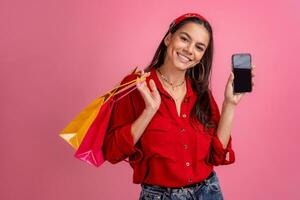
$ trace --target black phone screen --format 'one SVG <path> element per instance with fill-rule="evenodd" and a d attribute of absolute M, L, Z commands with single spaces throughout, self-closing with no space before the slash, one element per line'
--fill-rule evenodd
<path fill-rule="evenodd" d="M 250 92 L 252 91 L 251 64 L 251 55 L 249 54 L 236 54 L 232 55 L 232 65 L 234 76 L 234 93 Z"/>

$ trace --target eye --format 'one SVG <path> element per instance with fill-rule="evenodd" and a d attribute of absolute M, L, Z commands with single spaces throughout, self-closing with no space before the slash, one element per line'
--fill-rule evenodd
<path fill-rule="evenodd" d="M 185 42 L 189 40 L 185 37 L 181 36 L 180 39 Z"/>
<path fill-rule="evenodd" d="M 196 46 L 197 50 L 200 51 L 204 51 L 204 49 L 200 46 Z"/>

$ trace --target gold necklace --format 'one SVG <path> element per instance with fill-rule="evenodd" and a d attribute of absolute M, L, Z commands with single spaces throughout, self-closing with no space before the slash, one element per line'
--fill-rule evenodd
<path fill-rule="evenodd" d="M 157 70 L 159 73 L 162 79 L 171 86 L 173 91 L 174 91 L 176 87 L 182 86 L 185 82 L 185 80 L 184 80 L 179 84 L 175 85 L 168 80 L 161 72 L 158 68 Z"/>
<path fill-rule="evenodd" d="M 177 85 L 176 84 L 173 88 L 173 84 L 169 82 L 167 78 L 157 69 L 160 74 L 160 76 L 164 82 L 162 83 L 165 85 L 167 90 L 168 90 L 172 97 L 175 101 L 176 103 L 182 96 L 182 94 L 180 94 L 177 98 L 176 95 L 174 95 L 174 91 L 175 87 L 178 87 L 184 84 L 185 82 L 185 80 L 181 83 Z M 170 90 L 170 88 L 166 85 L 164 83 L 167 83 L 172 86 L 172 90 Z"/>
<path fill-rule="evenodd" d="M 167 88 L 170 93 L 172 97 L 175 101 L 176 102 L 180 100 L 183 96 L 184 93 L 185 95 L 184 91 L 182 95 L 182 93 L 176 97 L 172 91 L 168 88 Z"/>

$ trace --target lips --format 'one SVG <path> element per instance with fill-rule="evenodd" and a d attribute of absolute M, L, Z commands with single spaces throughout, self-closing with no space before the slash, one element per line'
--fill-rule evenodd
<path fill-rule="evenodd" d="M 186 63 L 191 62 L 189 61 L 193 60 L 188 57 L 178 52 L 177 51 L 178 58 L 181 62 Z"/>

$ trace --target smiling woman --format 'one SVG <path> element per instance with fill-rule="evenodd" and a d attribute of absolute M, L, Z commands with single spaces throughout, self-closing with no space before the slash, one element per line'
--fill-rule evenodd
<path fill-rule="evenodd" d="M 172 64 L 182 70 L 184 70 L 194 66 L 195 64 L 199 63 L 202 57 L 209 42 L 210 37 L 209 33 L 203 25 L 195 23 L 188 23 L 173 34 L 169 33 L 165 38 L 165 43 L 168 47 L 167 54 L 168 61 L 174 61 Z M 172 59 L 174 55 L 175 59 Z M 180 61 L 177 64 L 176 61 Z"/>
<path fill-rule="evenodd" d="M 106 159 L 112 163 L 116 163 L 129 157 L 129 162 L 134 171 L 133 182 L 141 185 L 140 200 L 155 199 L 175 200 L 180 199 L 218 200 L 223 198 L 218 179 L 213 169 L 215 165 L 223 165 L 233 163 L 235 159 L 231 144 L 231 126 L 235 107 L 240 101 L 242 94 L 233 94 L 232 82 L 233 78 L 232 74 L 228 79 L 221 115 L 209 87 L 209 79 L 211 71 L 213 55 L 213 35 L 211 26 L 205 18 L 195 13 L 189 13 L 179 17 L 173 21 L 161 42 L 150 64 L 141 75 L 147 79 L 139 85 L 138 89 L 115 104 L 108 133 L 105 139 L 103 151 Z M 134 76 L 129 76 L 124 79 L 124 83 L 137 77 Z"/>

